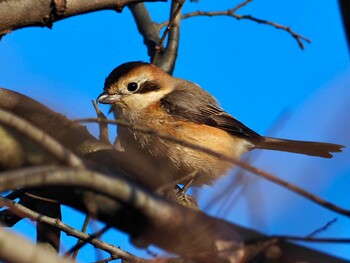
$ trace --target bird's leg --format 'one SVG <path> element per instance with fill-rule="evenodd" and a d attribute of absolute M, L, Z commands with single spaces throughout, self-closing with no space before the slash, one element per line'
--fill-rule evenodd
<path fill-rule="evenodd" d="M 182 205 L 190 208 L 199 209 L 197 202 L 194 197 L 191 196 L 187 194 L 186 193 L 191 186 L 195 179 L 198 173 L 198 170 L 196 170 L 185 176 L 176 182 L 177 183 L 181 183 L 178 181 L 184 182 L 182 181 L 187 181 L 185 185 L 181 188 L 177 185 L 176 184 L 176 188 L 170 189 L 169 190 L 171 191 L 167 191 L 166 196 L 170 199 Z M 174 181 L 172 185 L 174 185 Z"/>

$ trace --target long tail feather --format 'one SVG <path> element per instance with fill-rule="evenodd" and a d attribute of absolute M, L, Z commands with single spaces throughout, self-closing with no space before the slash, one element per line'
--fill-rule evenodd
<path fill-rule="evenodd" d="M 268 137 L 264 137 L 264 139 L 255 144 L 256 148 L 281 151 L 297 153 L 328 158 L 332 158 L 334 152 L 341 152 L 344 146 L 336 144 L 319 142 L 300 141 L 292 140 L 281 139 Z"/>

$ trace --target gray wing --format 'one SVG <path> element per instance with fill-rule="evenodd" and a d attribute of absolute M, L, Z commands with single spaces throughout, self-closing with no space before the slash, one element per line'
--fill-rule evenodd
<path fill-rule="evenodd" d="M 263 140 L 262 136 L 250 129 L 233 117 L 221 109 L 216 100 L 208 93 L 196 85 L 187 83 L 182 87 L 178 87 L 173 91 L 161 99 L 161 107 L 170 114 L 180 119 L 190 121 L 196 123 L 205 124 L 210 126 L 219 128 L 233 135 L 251 140 Z"/>

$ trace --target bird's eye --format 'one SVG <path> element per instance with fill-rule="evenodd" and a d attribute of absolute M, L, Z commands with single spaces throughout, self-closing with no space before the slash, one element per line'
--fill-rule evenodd
<path fill-rule="evenodd" d="M 127 89 L 127 90 L 133 92 L 134 90 L 135 92 L 138 87 L 138 84 L 136 82 L 132 82 L 128 84 Z"/>

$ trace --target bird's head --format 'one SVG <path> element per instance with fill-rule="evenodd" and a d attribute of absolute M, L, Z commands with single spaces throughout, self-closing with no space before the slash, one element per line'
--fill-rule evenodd
<path fill-rule="evenodd" d="M 105 80 L 104 88 L 104 92 L 98 96 L 97 103 L 110 104 L 119 111 L 121 110 L 122 112 L 129 111 L 135 112 L 144 110 L 146 108 L 150 105 L 158 101 L 173 89 L 174 78 L 166 73 L 166 72 L 151 64 L 140 62 L 129 62 L 119 66 L 113 70 Z"/>

